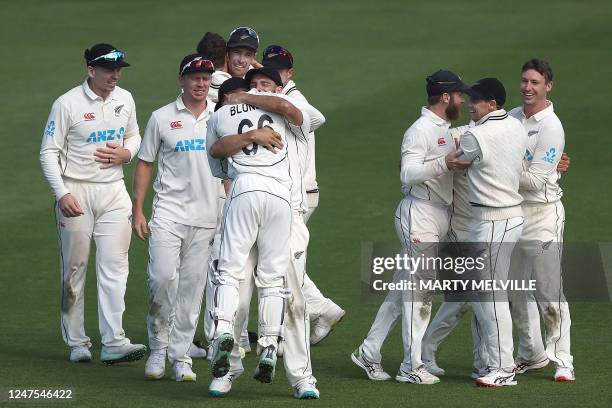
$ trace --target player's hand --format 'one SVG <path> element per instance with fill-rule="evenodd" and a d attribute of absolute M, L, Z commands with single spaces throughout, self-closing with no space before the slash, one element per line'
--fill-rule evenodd
<path fill-rule="evenodd" d="M 244 98 L 246 97 L 247 93 L 248 92 L 242 91 L 236 91 L 238 92 L 233 92 L 229 94 L 226 94 L 224 100 L 224 104 L 239 104 L 244 103 Z"/>
<path fill-rule="evenodd" d="M 463 170 L 469 167 L 473 163 L 468 160 L 460 160 L 459 158 L 464 152 L 459 148 L 445 156 L 445 161 L 446 165 L 449 170 Z"/>
<path fill-rule="evenodd" d="M 130 151 L 122 147 L 117 143 L 111 142 L 107 142 L 105 147 L 101 148 L 97 148 L 94 154 L 96 163 L 102 163 L 100 167 L 102 169 L 110 168 L 117 165 L 121 165 L 130 161 L 131 157 Z"/>
<path fill-rule="evenodd" d="M 58 205 L 62 214 L 66 217 L 77 217 L 84 214 L 84 212 L 81 207 L 77 199 L 71 194 L 67 193 L 58 201 Z"/>
<path fill-rule="evenodd" d="M 253 68 L 258 69 L 263 67 L 263 65 L 254 59 L 251 64 Z"/>
<path fill-rule="evenodd" d="M 261 146 L 274 153 L 276 153 L 276 149 L 283 149 L 283 143 L 282 138 L 279 133 L 278 133 L 271 128 L 267 126 L 260 129 L 253 130 L 253 142 Z"/>
<path fill-rule="evenodd" d="M 562 174 L 566 173 L 568 171 L 570 164 L 570 158 L 567 154 L 566 152 L 563 152 L 560 160 L 557 167 L 557 171 Z"/>
<path fill-rule="evenodd" d="M 146 218 L 142 211 L 134 211 L 132 218 L 132 227 L 136 236 L 141 240 L 145 240 L 149 237 L 149 232 Z"/>

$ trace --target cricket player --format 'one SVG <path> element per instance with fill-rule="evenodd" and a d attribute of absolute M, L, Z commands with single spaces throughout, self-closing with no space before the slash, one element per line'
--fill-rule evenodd
<path fill-rule="evenodd" d="M 405 198 L 400 202 L 395 215 L 396 230 L 402 246 L 402 251 L 412 257 L 423 255 L 434 258 L 437 254 L 437 243 L 446 236 L 449 223 L 449 207 L 452 201 L 453 189 L 453 170 L 463 170 L 471 164 L 468 160 L 457 160 L 461 152 L 455 150 L 455 145 L 449 131 L 451 121 L 458 119 L 460 106 L 463 102 L 463 92 L 469 88 L 455 73 L 440 70 L 427 77 L 428 105 L 421 110 L 421 117 L 405 132 L 401 152 L 401 183 Z M 404 359 L 396 377 L 396 381 L 419 384 L 436 384 L 440 379 L 427 371 L 421 358 L 421 342 L 430 317 L 432 293 L 418 289 L 413 291 L 390 291 L 380 308 L 368 336 L 351 356 L 352 361 L 364 370 L 371 380 L 386 380 L 391 378 L 382 368 L 380 351 L 384 340 L 398 318 L 402 316 L 402 332 L 404 347 Z M 417 285 L 419 281 L 435 279 L 436 270 L 421 268 L 413 271 L 397 269 L 393 281 L 409 280 Z"/>
<path fill-rule="evenodd" d="M 304 339 L 309 337 L 308 311 L 302 290 L 305 267 L 305 256 L 309 235 L 304 223 L 302 215 L 306 210 L 306 195 L 302 174 L 306 164 L 307 144 L 307 134 L 296 131 L 288 131 L 287 146 L 291 180 L 291 197 L 292 219 L 290 242 L 291 261 L 287 274 L 287 287 L 290 293 L 284 319 L 285 319 L 283 340 L 285 369 L 290 383 L 294 388 L 294 398 L 307 399 L 319 398 L 319 392 L 316 387 L 316 380 L 312 374 L 309 345 Z M 266 97 L 281 93 L 282 81 L 277 71 L 266 67 L 262 68 L 249 71 L 247 78 L 253 90 L 249 93 L 237 93 L 229 95 L 228 102 L 245 102 L 254 106 L 259 106 L 269 111 L 278 110 L 270 102 L 275 100 Z M 242 363 L 235 349 L 230 355 L 231 367 L 230 372 L 224 377 L 213 380 L 209 389 L 210 395 L 225 395 L 231 388 L 232 383 L 243 371 Z M 301 105 L 286 97 L 279 95 L 283 100 L 296 104 L 310 122 L 310 128 L 315 129 L 324 123 L 324 116 L 310 105 Z M 250 299 L 250 291 L 243 292 L 244 283 L 240 283 L 240 299 L 236 316 L 236 324 L 240 326 L 242 320 L 247 318 Z M 228 137 L 218 143 L 226 142 Z"/>
<path fill-rule="evenodd" d="M 218 91 L 221 84 L 232 76 L 228 71 L 226 42 L 222 36 L 216 33 L 206 32 L 196 47 L 199 54 L 207 55 L 213 62 L 215 67 L 215 71 L 212 75 L 211 83 L 208 94 L 209 99 L 216 103 L 218 100 Z"/>
<path fill-rule="evenodd" d="M 302 289 L 308 305 L 310 319 L 312 323 L 310 341 L 312 345 L 319 343 L 332 331 L 337 323 L 341 321 L 346 312 L 330 299 L 324 296 L 307 274 L 304 277 L 304 285 Z M 264 66 L 276 69 L 280 76 L 283 84 L 282 94 L 286 95 L 304 105 L 310 105 L 292 79 L 294 74 L 294 60 L 290 51 L 279 45 L 270 45 L 264 50 L 262 64 Z M 306 224 L 318 206 L 319 198 L 319 188 L 316 180 L 315 157 L 315 135 L 313 131 L 308 134 L 308 147 L 305 170 L 303 176 L 307 197 L 308 211 L 302 216 Z"/>
<path fill-rule="evenodd" d="M 133 229 L 141 240 L 149 239 L 148 285 L 149 310 L 147 319 L 150 353 L 145 369 L 145 377 L 154 380 L 164 378 L 166 356 L 173 365 L 173 376 L 176 381 L 196 381 L 188 351 L 195 333 L 205 286 L 207 269 L 205 262 L 216 229 L 220 180 L 212 176 L 206 153 L 207 122 L 215 106 L 206 99 L 214 65 L 204 54 L 192 54 L 184 57 L 179 66 L 179 82 L 183 91 L 176 100 L 153 112 L 147 126 L 135 171 L 133 199 Z M 158 167 L 151 220 L 148 227 L 143 207 L 148 187 L 152 177 L 153 163 L 157 159 Z"/>
<path fill-rule="evenodd" d="M 535 301 L 528 299 L 513 299 L 512 306 L 513 318 L 519 334 L 519 345 L 516 361 L 517 373 L 545 367 L 551 359 L 556 364 L 555 381 L 563 382 L 575 380 L 573 357 L 570 351 L 570 330 L 571 322 L 568 304 L 563 293 L 561 260 L 565 214 L 561 200 L 563 193 L 558 183 L 560 175 L 557 168 L 564 147 L 565 137 L 563 128 L 548 97 L 553 87 L 553 72 L 549 63 L 540 59 L 531 59 L 522 66 L 520 88 L 523 104 L 508 113 L 521 122 L 527 132 L 528 144 L 524 157 L 519 191 L 524 199 L 522 206 L 525 222 L 518 246 L 516 270 L 524 274 L 523 279 L 536 279 Z M 538 304 L 544 321 L 546 347 L 542 342 Z"/>
<path fill-rule="evenodd" d="M 462 157 L 473 162 L 467 173 L 468 183 L 468 199 L 472 207 L 471 242 L 478 246 L 473 256 L 485 259 L 485 267 L 481 272 L 482 279 L 494 282 L 507 282 L 512 251 L 521 234 L 523 227 L 523 219 L 521 205 L 523 199 L 519 192 L 519 180 L 522 169 L 522 160 L 527 144 L 527 135 L 520 122 L 507 114 L 503 107 L 506 97 L 505 87 L 495 78 L 484 78 L 475 83 L 468 92 L 470 99 L 469 107 L 471 119 L 476 123 L 461 138 L 460 147 L 463 152 Z M 493 289 L 478 292 L 479 308 L 475 310 L 477 319 L 483 326 L 488 357 L 489 373 L 475 380 L 478 386 L 496 387 L 516 385 L 513 356 L 512 322 L 506 291 Z"/>
<path fill-rule="evenodd" d="M 204 51 L 204 54 L 212 54 L 217 61 L 221 58 L 222 51 L 225 62 L 224 66 L 214 72 L 211 84 L 211 99 L 216 102 L 218 89 L 223 82 L 232 77 L 244 78 L 249 68 L 259 65 L 255 59 L 255 55 L 259 45 L 259 37 L 253 28 L 241 26 L 234 29 L 230 34 L 226 45 L 221 36 L 209 33 L 204 36 L 198 45 L 198 49 Z M 217 231 L 213 245 L 210 252 L 208 279 L 206 290 L 206 305 L 203 322 L 205 338 L 210 342 L 214 331 L 213 322 L 212 300 L 213 296 L 211 279 L 214 271 L 213 265 L 217 262 L 219 253 L 222 221 L 220 216 L 217 226 Z M 243 355 L 251 351 L 248 330 L 248 318 L 244 323 L 239 342 Z M 228 182 L 224 182 L 225 188 L 220 190 L 219 205 L 221 211 L 225 205 L 226 191 L 230 189 Z M 256 258 L 254 254 L 248 258 L 244 268 L 254 271 Z M 195 346 L 195 342 L 190 349 L 190 355 L 194 357 L 201 357 L 204 353 Z"/>
<path fill-rule="evenodd" d="M 92 237 L 96 244 L 96 266 L 99 327 L 102 345 L 101 360 L 108 364 L 141 359 L 147 350 L 145 345 L 131 344 L 122 327 L 122 316 L 125 309 L 124 297 L 129 269 L 128 256 L 131 234 L 131 202 L 123 181 L 122 165 L 130 161 L 138 151 L 141 139 L 136 118 L 135 104 L 131 93 L 117 86 L 123 68 L 129 66 L 122 51 L 111 45 L 102 43 L 85 50 L 87 80 L 56 99 L 52 107 L 43 136 L 40 157 L 43 172 L 56 198 L 55 213 L 60 249 L 62 298 L 61 303 L 61 327 L 63 339 L 70 348 L 70 360 L 74 362 L 91 361 L 91 342 L 84 329 L 84 292 L 86 272 Z"/>

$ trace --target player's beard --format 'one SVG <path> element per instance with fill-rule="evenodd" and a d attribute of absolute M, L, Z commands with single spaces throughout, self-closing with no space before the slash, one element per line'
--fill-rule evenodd
<path fill-rule="evenodd" d="M 447 117 L 449 121 L 454 121 L 458 119 L 460 115 L 460 110 L 461 104 L 456 102 L 455 98 L 453 97 L 452 96 L 449 105 L 446 107 L 445 112 Z"/>

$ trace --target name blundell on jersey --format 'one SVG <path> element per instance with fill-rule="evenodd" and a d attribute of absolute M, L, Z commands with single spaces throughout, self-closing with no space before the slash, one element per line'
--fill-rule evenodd
<path fill-rule="evenodd" d="M 232 117 L 238 114 L 248 112 L 252 110 L 258 110 L 259 108 L 252 105 L 246 104 L 242 104 L 238 105 L 231 105 L 230 108 L 230 117 Z"/>

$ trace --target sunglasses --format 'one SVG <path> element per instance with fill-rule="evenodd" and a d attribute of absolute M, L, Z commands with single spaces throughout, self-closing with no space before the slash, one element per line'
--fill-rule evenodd
<path fill-rule="evenodd" d="M 106 61 L 119 61 L 123 60 L 124 56 L 123 52 L 117 50 L 113 50 L 113 51 L 95 58 L 87 62 L 90 64 L 98 60 L 102 59 Z"/>
<path fill-rule="evenodd" d="M 257 33 L 253 29 L 249 27 L 242 26 L 236 28 L 231 32 L 229 37 L 230 37 L 235 33 L 240 30 L 244 30 L 247 31 L 248 35 L 254 39 L 258 41 L 259 41 L 259 38 Z"/>
<path fill-rule="evenodd" d="M 214 71 L 214 65 L 211 61 L 206 59 L 202 59 L 202 57 L 196 57 L 196 58 L 187 63 L 182 69 L 181 72 L 181 76 L 185 72 L 187 68 L 200 69 L 203 67 L 210 70 Z"/>
<path fill-rule="evenodd" d="M 290 61 L 292 65 L 293 63 L 293 58 L 291 53 L 287 50 L 280 46 L 276 45 L 272 45 L 267 47 L 264 51 L 264 55 L 266 59 L 268 59 L 277 56 L 286 56 Z"/>

